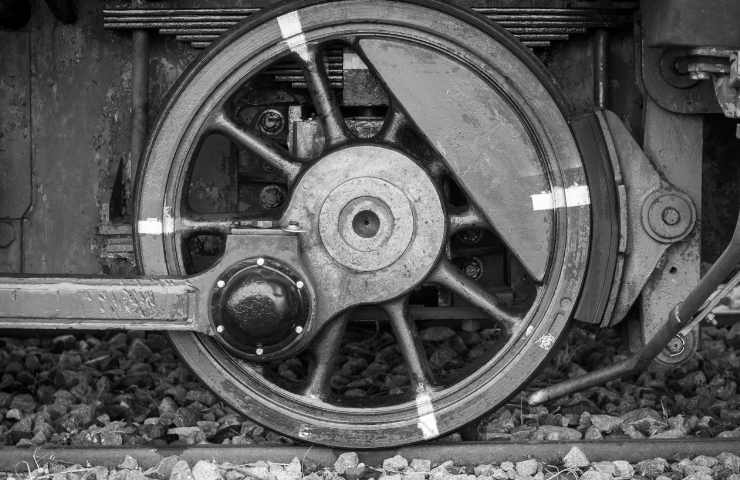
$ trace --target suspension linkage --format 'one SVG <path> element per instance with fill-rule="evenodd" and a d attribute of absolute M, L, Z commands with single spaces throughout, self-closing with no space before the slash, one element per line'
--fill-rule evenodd
<path fill-rule="evenodd" d="M 730 276 L 740 262 L 740 215 L 733 236 L 729 244 L 707 273 L 685 299 L 673 308 L 665 322 L 645 345 L 640 350 L 624 361 L 536 391 L 528 397 L 528 404 L 533 405 L 538 405 L 559 397 L 641 371 L 663 350 L 671 339 L 689 324 L 696 313 L 702 307 L 718 286 Z"/>

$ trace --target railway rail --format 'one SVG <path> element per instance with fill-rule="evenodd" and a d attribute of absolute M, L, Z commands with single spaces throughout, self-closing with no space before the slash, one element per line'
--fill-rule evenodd
<path fill-rule="evenodd" d="M 740 37 L 730 20 L 740 15 L 738 2 L 718 0 L 712 9 L 684 0 L 645 2 L 560 0 L 459 2 L 433 0 L 239 1 L 214 0 L 198 10 L 196 1 L 127 4 L 65 1 L 65 9 L 34 18 L 28 29 L 2 33 L 18 61 L 0 60 L 9 80 L 0 84 L 10 114 L 0 125 L 2 165 L 10 174 L 0 176 L 0 330 L 149 330 L 167 335 L 171 343 L 156 348 L 155 356 L 171 349 L 228 407 L 296 441 L 354 449 L 386 448 L 364 458 L 407 451 L 387 449 L 445 437 L 509 401 L 549 360 L 572 321 L 603 328 L 625 325 L 631 344 L 613 361 L 537 387 L 526 399 L 532 407 L 646 370 L 655 359 L 671 370 L 692 362 L 702 320 L 737 312 L 740 218 L 733 232 L 738 188 L 721 175 L 705 186 L 701 174 L 712 171 L 704 129 L 720 111 L 732 127 L 740 117 Z M 488 452 L 549 457 L 570 444 L 513 444 L 409 447 L 409 454 L 469 462 Z M 619 444 L 638 455 L 654 449 L 668 456 L 728 447 L 721 440 Z M 13 442 L 44 444 L 44 433 L 29 428 L 36 401 L 15 398 Z M 39 385 L 22 358 L 2 380 L 8 386 Z M 706 409 L 735 411 L 736 380 L 714 374 L 726 403 Z M 0 9 L 22 14 L 1 23 L 17 30 L 31 14 L 24 0 L 6 0 Z M 729 219 L 717 223 L 705 197 L 724 187 Z M 704 227 L 714 223 L 712 233 L 731 242 L 703 260 Z M 253 455 L 264 451 L 203 447 L 187 455 Z M 116 232 L 103 245 L 112 262 L 101 266 L 96 232 Z M 618 448 L 608 442 L 578 444 L 598 458 L 601 448 Z M 57 380 L 72 391 L 76 374 L 68 367 Z M 133 355 L 140 380 L 151 367 L 137 360 Z M 83 401 L 87 390 L 68 395 Z M 133 423 L 143 425 L 151 408 Z M 702 260 L 712 263 L 702 278 Z M 206 48 L 198 58 L 189 47 Z M 82 449 L 63 453 L 98 455 Z"/>
<path fill-rule="evenodd" d="M 558 463 L 574 447 L 580 449 L 591 462 L 617 460 L 623 460 L 633 463 L 652 458 L 663 458 L 669 460 L 678 460 L 695 457 L 699 455 L 716 456 L 724 452 L 740 455 L 740 442 L 735 438 L 721 439 L 685 439 L 601 441 L 523 442 L 468 442 L 448 443 L 440 442 L 390 449 L 358 450 L 359 460 L 369 466 L 381 466 L 384 460 L 398 455 L 408 459 L 416 458 L 430 460 L 434 466 L 450 460 L 459 466 L 470 466 L 510 461 L 514 462 L 533 458 L 543 462 Z M 25 463 L 32 465 L 53 461 L 68 464 L 90 465 L 116 467 L 128 456 L 134 457 L 143 469 L 154 467 L 166 457 L 175 456 L 192 463 L 203 460 L 219 463 L 244 464 L 265 461 L 288 464 L 293 458 L 322 467 L 331 468 L 341 454 L 350 450 L 313 446 L 218 446 L 214 445 L 173 448 L 156 448 L 152 447 L 122 448 L 97 447 L 93 448 L 57 448 L 53 447 L 25 448 L 0 448 L 0 471 L 15 471 Z"/>

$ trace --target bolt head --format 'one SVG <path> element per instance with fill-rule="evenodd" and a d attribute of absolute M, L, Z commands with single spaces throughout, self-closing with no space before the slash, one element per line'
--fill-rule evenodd
<path fill-rule="evenodd" d="M 219 325 L 216 327 L 216 331 L 219 333 L 223 333 L 224 329 L 223 325 Z"/>
<path fill-rule="evenodd" d="M 283 228 L 285 231 L 292 232 L 301 232 L 301 228 L 298 222 L 296 221 L 289 221 L 287 226 Z"/>
<path fill-rule="evenodd" d="M 295 327 L 295 331 L 298 335 L 299 334 L 303 333 L 303 327 L 301 326 L 297 326 Z"/>
<path fill-rule="evenodd" d="M 262 348 L 257 348 L 255 353 L 257 354 L 255 355 L 263 355 L 264 351 L 264 349 Z"/>
<path fill-rule="evenodd" d="M 261 266 L 264 265 L 265 261 L 264 258 L 258 258 L 256 262 L 257 264 L 257 265 Z"/>
<path fill-rule="evenodd" d="M 710 78 L 710 76 L 707 72 L 692 71 L 689 75 L 692 80 L 705 80 Z"/>
<path fill-rule="evenodd" d="M 274 184 L 263 187 L 259 194 L 259 201 L 262 208 L 267 209 L 273 209 L 278 207 L 284 203 L 286 194 L 280 186 Z"/>
<path fill-rule="evenodd" d="M 677 224 L 681 221 L 681 215 L 679 211 L 673 207 L 669 206 L 664 208 L 661 214 L 661 217 L 664 223 L 670 226 L 673 226 Z"/>
<path fill-rule="evenodd" d="M 257 121 L 258 129 L 263 133 L 269 135 L 278 135 L 284 130 L 285 124 L 285 120 L 282 113 L 273 109 L 267 109 L 261 113 Z"/>
<path fill-rule="evenodd" d="M 685 347 L 685 342 L 682 337 L 678 336 L 674 336 L 668 343 L 665 348 L 665 349 L 669 354 L 674 356 L 680 354 L 684 351 Z"/>
<path fill-rule="evenodd" d="M 303 282 L 299 280 L 299 281 L 296 282 L 296 288 L 301 289 L 305 286 Z"/>
<path fill-rule="evenodd" d="M 464 264 L 463 269 L 464 274 L 468 277 L 474 280 L 478 279 L 482 276 L 483 272 L 483 268 L 481 262 L 476 258 L 471 258 Z"/>
<path fill-rule="evenodd" d="M 216 283 L 217 288 L 223 288 L 225 285 L 225 281 L 223 280 L 218 280 Z"/>

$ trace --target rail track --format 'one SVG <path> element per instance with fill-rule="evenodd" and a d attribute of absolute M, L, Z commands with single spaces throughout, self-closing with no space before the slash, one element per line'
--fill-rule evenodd
<path fill-rule="evenodd" d="M 714 307 L 734 312 L 740 255 L 740 222 L 729 246 L 700 281 L 699 231 L 702 158 L 700 124 L 679 115 L 718 111 L 710 92 L 711 108 L 661 103 L 649 74 L 664 62 L 645 50 L 639 79 L 649 94 L 635 118 L 645 118 L 643 144 L 631 135 L 630 112 L 606 110 L 610 85 L 608 27 L 630 27 L 634 16 L 621 10 L 602 18 L 590 10 L 462 8 L 431 0 L 326 3 L 308 0 L 250 15 L 259 9 L 105 9 L 103 27 L 133 31 L 131 162 L 114 167 L 122 171 L 102 222 L 124 240 L 127 265 L 139 278 L 70 276 L 19 276 L 0 278 L 0 329 L 151 330 L 169 335 L 150 347 L 139 337 L 70 342 L 79 352 L 55 356 L 0 340 L 0 441 L 17 445 L 0 450 L 0 471 L 47 462 L 119 466 L 124 456 L 135 457 L 135 469 L 152 467 L 173 456 L 191 462 L 302 462 L 328 468 L 352 447 L 369 466 L 396 456 L 467 465 L 535 459 L 558 464 L 575 449 L 591 461 L 689 457 L 740 452 L 740 364 L 736 353 L 740 331 L 719 335 Z M 560 57 L 547 65 L 529 51 L 586 31 L 594 26 L 594 99 L 577 119 L 564 100 L 574 94 L 554 83 L 551 75 L 569 63 Z M 566 358 L 557 370 L 554 353 L 571 320 L 608 328 L 626 320 L 633 303 L 638 322 L 630 322 L 630 344 L 588 370 Z M 160 121 L 147 133 L 149 60 L 160 53 L 147 44 L 155 31 L 196 47 L 214 46 L 187 68 L 159 108 Z M 724 43 L 695 39 L 687 71 L 662 72 L 723 85 L 738 54 L 704 47 Z M 516 420 L 462 439 L 513 439 L 504 443 L 444 443 L 498 406 Z M 260 431 L 333 447 L 238 445 L 253 440 L 236 412 L 252 417 Z M 20 203 L 0 234 L 2 249 L 12 245 L 29 209 Z M 183 387 L 188 372 L 172 360 L 175 351 L 209 389 Z M 620 434 L 590 422 L 590 409 L 620 422 Z M 637 428 L 623 417 L 645 409 L 650 428 Z M 530 413 L 510 401 L 521 388 L 529 388 Z M 661 36 L 645 10 L 642 39 Z M 672 368 L 669 374 L 647 371 L 656 356 Z M 663 166 L 672 155 L 666 139 L 680 152 L 681 166 Z M 54 271 L 21 262 L 9 271 Z M 715 333 L 691 331 L 706 317 Z M 692 348 L 706 343 L 705 357 L 691 358 Z M 632 374 L 643 374 L 630 386 L 618 382 Z M 699 149 L 689 156 L 678 140 Z M 547 379 L 523 385 L 538 372 Z M 731 471 L 740 480 L 740 456 Z M 711 292 L 734 274 L 718 295 Z M 704 55 L 720 63 L 706 68 Z M 645 49 L 663 44 L 655 37 Z"/>
<path fill-rule="evenodd" d="M 182 448 L 151 448 L 147 447 L 123 448 L 0 448 L 0 478 L 70 478 L 66 472 L 86 479 L 91 471 L 96 478 L 120 478 L 112 472 L 123 472 L 125 479 L 132 470 L 141 478 L 178 478 L 175 463 L 186 470 L 195 480 L 230 477 L 221 473 L 225 471 L 238 472 L 246 479 L 263 477 L 248 474 L 250 468 L 263 468 L 268 478 L 282 478 L 273 474 L 273 468 L 289 470 L 290 466 L 300 465 L 300 471 L 292 471 L 292 478 L 311 478 L 312 472 L 323 472 L 325 478 L 369 478 L 373 477 L 390 478 L 461 478 L 460 474 L 476 472 L 466 478 L 499 478 L 504 473 L 510 478 L 588 478 L 610 479 L 629 478 L 661 478 L 661 474 L 680 474 L 681 478 L 693 478 L 689 472 L 703 472 L 708 476 L 695 478 L 736 478 L 740 467 L 740 443 L 734 438 L 719 439 L 691 439 L 506 443 L 492 442 L 433 443 L 390 449 L 360 451 L 357 455 L 339 449 L 311 446 L 249 446 L 245 447 L 197 446 Z M 339 469 L 347 461 L 347 454 L 364 474 L 354 475 Z M 421 459 L 395 470 L 393 465 L 406 465 L 406 459 Z M 574 451 L 579 463 L 573 464 Z M 532 474 L 522 473 L 529 468 Z"/>
<path fill-rule="evenodd" d="M 368 465 L 381 465 L 384 459 L 399 455 L 409 459 L 424 458 L 437 465 L 450 460 L 461 466 L 524 460 L 534 458 L 544 462 L 558 462 L 574 447 L 579 447 L 592 462 L 618 459 L 635 462 L 658 457 L 678 460 L 699 455 L 714 456 L 724 452 L 740 455 L 740 441 L 736 438 L 681 438 L 683 439 L 602 441 L 517 442 L 467 442 L 449 443 L 435 442 L 391 449 L 363 450 L 358 453 L 360 461 Z M 16 448 L 12 447 L 0 448 L 0 471 L 12 470 L 24 462 L 32 464 L 52 459 L 59 462 L 74 464 L 87 464 L 114 467 L 120 464 L 127 455 L 136 459 L 140 467 L 147 468 L 157 465 L 164 457 L 175 456 L 192 463 L 202 460 L 236 464 L 253 463 L 261 460 L 288 464 L 294 457 L 321 467 L 331 467 L 344 450 L 317 446 L 232 446 L 205 445 L 186 447 L 123 447 L 117 448 L 101 447 L 85 448 L 65 447 Z"/>

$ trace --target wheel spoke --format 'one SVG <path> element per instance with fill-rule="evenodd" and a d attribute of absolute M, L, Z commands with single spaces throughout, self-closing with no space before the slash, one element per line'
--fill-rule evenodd
<path fill-rule="evenodd" d="M 401 111 L 393 106 L 391 106 L 391 109 L 386 118 L 382 128 L 377 136 L 378 140 L 393 144 L 396 144 L 400 143 L 399 135 L 401 131 L 409 125 L 408 119 L 406 117 Z"/>
<path fill-rule="evenodd" d="M 470 207 L 462 212 L 449 214 L 450 234 L 451 235 L 468 228 L 481 228 L 486 226 L 486 222 L 482 215 L 473 207 Z"/>
<path fill-rule="evenodd" d="M 261 158 L 277 169 L 281 171 L 291 185 L 294 182 L 300 172 L 302 166 L 288 157 L 287 153 L 281 151 L 269 143 L 261 137 L 247 130 L 242 129 L 231 120 L 222 112 L 214 115 L 211 125 L 212 129 L 224 134 L 240 145 Z"/>
<path fill-rule="evenodd" d="M 329 382 L 333 371 L 333 362 L 339 351 L 348 320 L 348 316 L 345 312 L 325 326 L 314 341 L 313 351 L 316 362 L 309 376 L 307 385 L 304 390 L 303 394 L 310 397 L 323 400 L 327 398 L 330 392 L 330 386 Z"/>
<path fill-rule="evenodd" d="M 309 46 L 304 65 L 304 74 L 308 90 L 323 127 L 327 147 L 331 147 L 345 142 L 348 138 L 343 117 L 332 94 L 330 84 L 316 46 Z"/>
<path fill-rule="evenodd" d="M 406 315 L 406 298 L 401 298 L 383 304 L 382 306 L 389 317 L 396 340 L 409 370 L 410 379 L 416 391 L 427 390 L 429 384 L 432 378 L 432 374 L 418 333 L 414 321 Z"/>
<path fill-rule="evenodd" d="M 463 297 L 473 305 L 479 308 L 492 317 L 506 324 L 507 328 L 511 331 L 522 322 L 520 318 L 505 311 L 499 304 L 500 303 L 496 297 L 483 289 L 479 284 L 465 276 L 457 267 L 448 261 L 442 259 L 434 271 L 430 274 L 429 281 L 439 284 L 448 288 Z"/>

